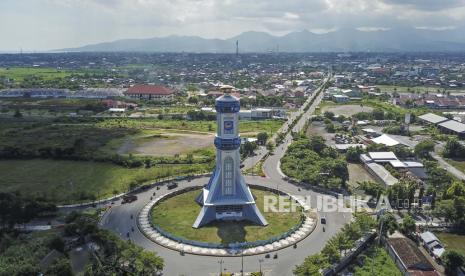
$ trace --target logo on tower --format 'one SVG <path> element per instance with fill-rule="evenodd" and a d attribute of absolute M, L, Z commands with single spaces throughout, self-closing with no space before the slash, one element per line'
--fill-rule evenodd
<path fill-rule="evenodd" d="M 224 133 L 227 134 L 233 134 L 234 132 L 234 125 L 233 121 L 224 121 Z"/>

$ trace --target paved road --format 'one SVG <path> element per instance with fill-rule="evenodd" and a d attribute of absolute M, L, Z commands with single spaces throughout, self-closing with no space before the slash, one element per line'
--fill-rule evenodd
<path fill-rule="evenodd" d="M 437 160 L 441 167 L 443 168 L 456 177 L 461 180 L 465 180 L 465 174 L 461 171 L 456 168 L 443 159 L 439 154 L 435 152 L 432 152 L 430 153 L 433 158 Z"/>
<path fill-rule="evenodd" d="M 224 258 L 190 255 L 181 256 L 178 252 L 160 246 L 147 239 L 137 228 L 135 219 L 138 212 L 148 203 L 153 192 L 155 192 L 159 195 L 168 192 L 165 186 L 161 186 L 160 190 L 150 189 L 138 195 L 139 199 L 135 202 L 123 205 L 116 203 L 114 207 L 104 216 L 101 222 L 102 227 L 113 231 L 123 239 L 127 239 L 126 233 L 130 231 L 130 239 L 134 242 L 149 250 L 157 252 L 160 256 L 164 258 L 166 264 L 164 272 L 165 275 L 209 275 L 209 273 L 218 273 L 219 267 L 218 261 L 222 259 L 224 262 L 223 267 L 227 268 L 227 271 L 239 272 L 241 269 L 241 257 L 228 257 Z M 259 267 L 258 259 L 264 259 L 265 261 L 262 265 L 263 269 L 269 270 L 271 275 L 291 275 L 294 267 L 302 262 L 306 256 L 319 252 L 327 240 L 339 230 L 351 217 L 349 213 L 333 213 L 325 215 L 328 221 L 325 232 L 322 231 L 321 225 L 317 225 L 317 227 L 313 233 L 305 239 L 299 243 L 296 249 L 291 247 L 278 251 L 278 259 L 266 259 L 264 255 L 244 257 L 244 271 L 257 271 Z M 312 207 L 316 207 L 316 198 L 319 194 L 303 190 L 299 191 L 297 187 L 284 181 L 277 182 L 268 178 L 247 176 L 246 181 L 251 184 L 269 185 L 273 187 L 279 185 L 280 189 L 292 194 L 299 195 L 311 195 Z M 205 177 L 203 178 L 195 179 L 190 182 L 184 181 L 179 183 L 181 188 L 193 185 L 204 185 L 209 179 Z M 131 233 L 131 227 L 135 229 Z M 134 218 L 130 219 L 131 213 Z"/>
<path fill-rule="evenodd" d="M 165 261 L 164 275 L 218 275 L 220 259 L 224 261 L 223 266 L 228 272 L 240 272 L 243 263 L 245 272 L 259 271 L 259 260 L 263 259 L 262 267 L 263 271 L 268 271 L 267 275 L 292 275 L 292 269 L 298 264 L 302 263 L 306 256 L 317 253 L 322 249 L 328 239 L 338 232 L 341 227 L 351 219 L 351 213 L 318 213 L 326 217 L 327 223 L 324 232 L 322 227 L 319 223 L 313 233 L 298 244 L 297 248 L 290 247 L 277 251 L 278 259 L 267 258 L 263 255 L 244 257 L 228 257 L 224 258 L 192 255 L 188 254 L 182 256 L 177 252 L 154 243 L 148 239 L 138 230 L 135 220 L 139 211 L 148 203 L 154 191 L 158 196 L 168 192 L 165 186 L 161 186 L 159 190 L 153 188 L 140 193 L 137 201 L 129 204 L 121 205 L 118 201 L 111 210 L 106 213 L 102 219 L 101 226 L 114 232 L 123 239 L 127 239 L 126 233 L 130 233 L 130 240 L 149 250 L 157 252 Z M 301 189 L 283 180 L 278 170 L 279 161 L 291 141 L 291 136 L 287 135 L 284 143 L 275 149 L 274 153 L 264 162 L 264 169 L 267 177 L 246 176 L 247 183 L 252 184 L 266 185 L 277 188 L 294 195 L 310 196 L 312 208 L 316 208 L 316 198 L 323 195 L 309 190 Z M 312 106 L 302 117 L 296 125 L 294 131 L 301 130 L 306 120 L 308 120 L 315 108 L 321 100 L 322 92 Z M 196 186 L 204 185 L 209 179 L 205 177 L 189 181 L 179 181 L 179 187 Z M 265 154 L 266 150 L 261 149 L 261 154 Z M 294 114 L 294 118 L 299 115 Z M 253 160 L 248 163 L 253 164 Z"/>

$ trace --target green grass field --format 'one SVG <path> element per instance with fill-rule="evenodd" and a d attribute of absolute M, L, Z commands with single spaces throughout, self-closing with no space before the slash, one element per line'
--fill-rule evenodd
<path fill-rule="evenodd" d="M 72 75 L 74 73 L 69 71 L 63 70 L 59 70 L 52 68 L 32 68 L 16 67 L 11 68 L 0 68 L 0 77 L 4 77 L 13 79 L 17 82 L 22 82 L 26 78 L 30 76 L 40 77 L 45 80 L 50 80 L 58 78 L 64 78 Z"/>
<path fill-rule="evenodd" d="M 171 120 L 165 119 L 161 120 L 155 119 L 141 119 L 137 120 L 127 119 L 108 119 L 96 124 L 100 127 L 113 128 L 151 129 L 158 129 L 177 130 L 188 131 L 211 132 L 216 132 L 216 121 L 197 121 L 175 120 Z M 249 133 L 268 132 L 268 134 L 275 133 L 282 125 L 284 121 L 274 120 L 265 120 L 261 121 L 239 121 L 239 132 L 244 134 Z"/>
<path fill-rule="evenodd" d="M 442 232 L 435 232 L 435 233 L 440 240 L 445 245 L 446 249 L 453 249 L 462 252 L 465 256 L 465 235 L 461 235 L 457 234 Z"/>
<path fill-rule="evenodd" d="M 268 239 L 284 233 L 299 223 L 301 211 L 299 206 L 296 212 L 281 213 L 271 212 L 263 212 L 264 200 L 265 195 L 273 196 L 274 194 L 262 190 L 252 189 L 252 192 L 256 198 L 256 202 L 257 206 L 268 221 L 269 225 L 265 227 L 259 226 L 244 222 L 216 222 L 197 229 L 191 228 L 200 210 L 200 206 L 195 202 L 195 198 L 201 190 L 190 191 L 162 202 L 153 208 L 151 213 L 152 219 L 152 223 L 177 236 L 192 240 L 214 243 L 228 244 L 234 242 L 255 241 Z"/>
<path fill-rule="evenodd" d="M 129 169 L 107 163 L 75 161 L 60 161 L 50 160 L 35 159 L 31 160 L 4 160 L 0 161 L 0 190 L 4 192 L 19 191 L 23 194 L 33 196 L 43 196 L 49 198 L 57 203 L 72 203 L 88 201 L 97 198 L 104 198 L 127 191 L 131 183 L 141 183 L 154 181 L 160 177 L 185 175 L 204 170 L 207 171 L 210 169 L 207 164 L 171 165 L 160 165 L 147 169 L 143 168 Z"/>
<path fill-rule="evenodd" d="M 381 91 L 381 93 L 392 93 L 395 91 L 398 93 L 432 93 L 430 94 L 437 93 L 441 93 L 444 89 L 440 87 L 434 86 L 415 86 L 409 87 L 405 86 L 385 85 L 376 85 Z M 458 93 L 461 92 L 465 92 L 465 90 L 463 89 L 455 89 L 447 88 L 447 91 Z"/>

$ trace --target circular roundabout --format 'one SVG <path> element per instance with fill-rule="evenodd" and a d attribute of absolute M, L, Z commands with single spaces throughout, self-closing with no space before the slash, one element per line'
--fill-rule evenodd
<path fill-rule="evenodd" d="M 254 255 L 275 251 L 295 244 L 306 237 L 314 230 L 317 220 L 317 215 L 304 203 L 280 191 L 259 185 L 249 185 L 258 207 L 269 223 L 267 226 L 261 226 L 245 221 L 215 221 L 197 229 L 192 226 L 201 208 L 195 199 L 201 190 L 201 186 L 190 187 L 171 192 L 152 200 L 143 208 L 138 217 L 138 225 L 141 231 L 147 238 L 160 245 L 180 252 L 200 255 L 221 256 Z M 285 210 L 276 210 L 276 202 L 279 202 L 278 195 L 283 197 L 288 204 Z M 274 203 L 275 205 L 266 207 L 266 203 Z"/>

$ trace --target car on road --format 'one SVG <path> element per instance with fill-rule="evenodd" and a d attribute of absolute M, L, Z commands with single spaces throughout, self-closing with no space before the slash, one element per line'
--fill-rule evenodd
<path fill-rule="evenodd" d="M 322 216 L 320 220 L 321 224 L 326 224 L 327 222 L 326 217 L 324 216 Z"/>
<path fill-rule="evenodd" d="M 136 195 L 124 195 L 122 198 L 122 204 L 129 203 L 136 201 L 138 199 Z"/>
<path fill-rule="evenodd" d="M 170 190 L 175 188 L 178 187 L 178 184 L 174 182 L 170 182 L 172 183 L 167 184 L 167 189 Z"/>

